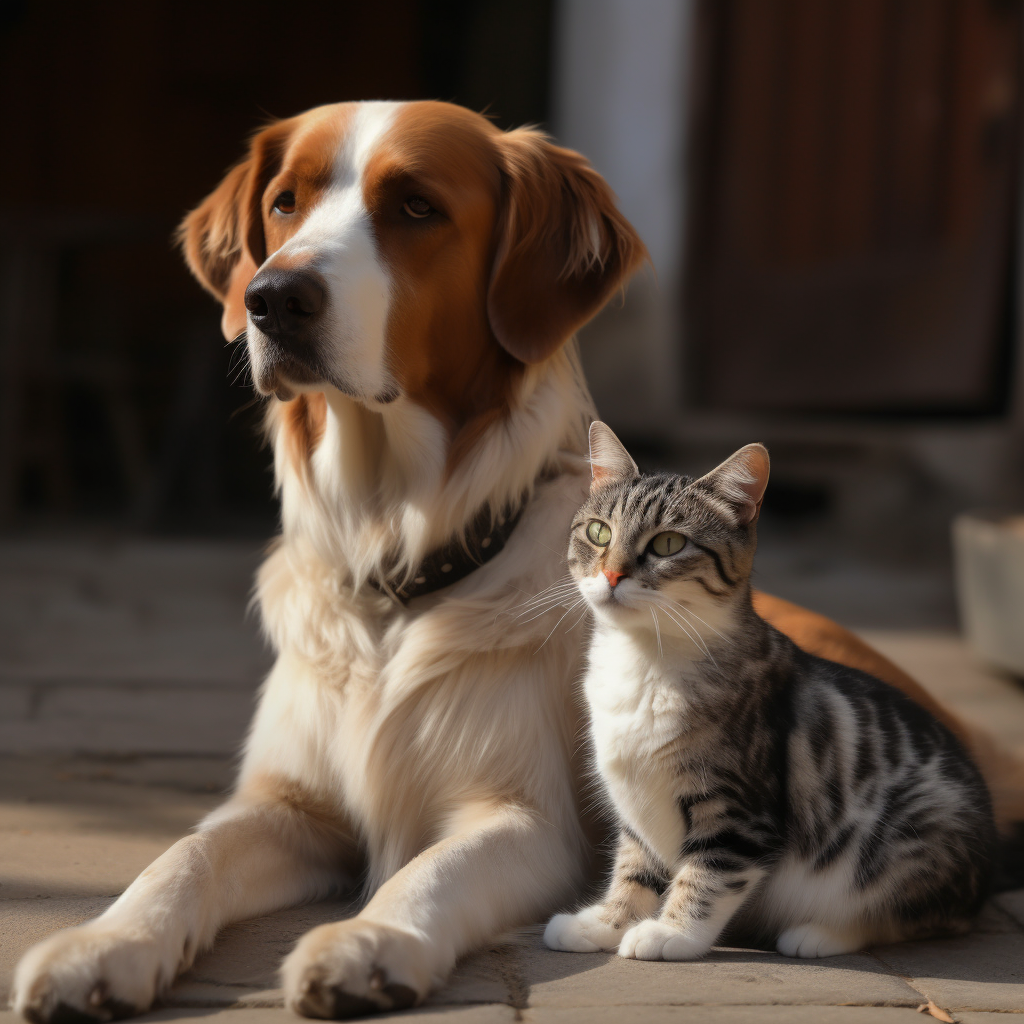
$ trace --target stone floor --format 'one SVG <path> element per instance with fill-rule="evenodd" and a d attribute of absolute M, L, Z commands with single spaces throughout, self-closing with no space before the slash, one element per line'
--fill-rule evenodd
<path fill-rule="evenodd" d="M 113 544 L 0 544 L 0 1006 L 21 951 L 56 928 L 80 922 L 102 910 L 145 865 L 214 805 L 230 782 L 232 762 L 266 660 L 253 625 L 243 617 L 249 578 L 260 552 L 244 546 Z M 994 1014 L 1024 1013 L 1024 894 L 1024 890 L 999 895 L 988 905 L 974 933 L 962 939 L 905 944 L 809 963 L 751 950 L 720 949 L 698 964 L 624 962 L 615 956 L 554 953 L 541 947 L 538 926 L 504 938 L 461 962 L 451 982 L 408 1018 L 462 1022 L 536 1021 L 562 1024 L 678 1020 L 689 1006 L 699 1020 L 713 1022 L 909 1022 L 920 1006 L 939 1018 L 970 1022 L 1006 1020 Z M 280 1024 L 293 1019 L 281 1006 L 275 969 L 296 938 L 311 926 L 351 912 L 344 903 L 322 903 L 231 926 L 145 1020 L 168 1021 L 220 1017 L 228 1024 Z M 870 630 L 863 634 L 964 714 L 991 729 L 1003 742 L 1024 751 L 1024 689 L 979 665 L 954 632 Z M 0 1024 L 13 1024 L 13 1015 L 0 1010 Z"/>

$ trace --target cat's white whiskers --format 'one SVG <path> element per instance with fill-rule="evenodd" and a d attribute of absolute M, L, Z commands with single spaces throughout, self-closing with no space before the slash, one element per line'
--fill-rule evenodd
<path fill-rule="evenodd" d="M 560 607 L 566 607 L 566 602 L 570 595 L 567 594 L 551 601 L 551 602 L 541 608 L 528 609 L 517 616 L 517 621 L 521 620 L 524 625 L 542 617 L 552 611 Z M 573 602 L 570 607 L 575 607 L 578 602 Z M 523 616 L 529 614 L 529 617 L 524 619 Z"/>
<path fill-rule="evenodd" d="M 573 626 L 568 627 L 567 632 L 568 632 L 576 628 L 586 617 L 590 609 L 586 601 L 584 601 L 584 609 L 582 613 L 572 625 Z"/>
<path fill-rule="evenodd" d="M 563 578 L 536 594 L 530 594 L 526 591 L 511 584 L 512 589 L 527 596 L 527 600 L 498 611 L 495 616 L 495 621 L 504 616 L 514 616 L 517 621 L 530 612 L 544 605 L 548 606 L 541 609 L 541 614 L 562 602 L 575 587 L 573 581 L 563 582 L 568 577 Z"/>
<path fill-rule="evenodd" d="M 731 645 L 734 641 L 715 627 L 709 623 L 696 613 L 690 606 L 677 603 L 675 607 L 681 607 L 685 609 L 688 614 L 702 623 L 714 632 L 724 641 Z"/>
<path fill-rule="evenodd" d="M 521 607 L 527 608 L 532 605 L 537 603 L 541 603 L 553 596 L 558 595 L 575 588 L 575 583 L 561 583 L 547 588 L 543 591 L 537 594 L 532 596 L 522 603 Z"/>
<path fill-rule="evenodd" d="M 649 610 L 651 614 L 655 629 L 658 644 L 659 656 L 659 660 L 663 659 L 663 653 L 660 629 L 657 616 L 657 612 L 655 606 L 649 604 Z"/>
<path fill-rule="evenodd" d="M 694 634 L 689 627 L 668 608 L 661 606 L 661 608 L 666 614 L 686 635 L 698 649 L 705 650 L 700 641 L 699 636 Z"/>
<path fill-rule="evenodd" d="M 714 658 L 707 643 L 696 625 L 691 619 L 687 609 L 680 604 L 672 602 L 663 595 L 654 595 L 653 599 L 657 606 L 663 610 L 694 640 L 694 633 L 697 637 L 694 641 L 699 646 L 707 658 L 717 667 L 717 663 Z M 689 633 L 692 628 L 693 634 Z"/>
<path fill-rule="evenodd" d="M 697 636 L 706 656 L 717 669 L 717 663 L 711 652 L 707 643 L 696 624 L 692 621 L 687 612 L 682 606 L 676 605 L 674 609 L 680 613 Z"/>
<path fill-rule="evenodd" d="M 568 582 L 558 581 L 511 611 L 517 612 L 516 621 L 524 620 L 524 616 L 531 616 L 525 619 L 525 623 L 531 622 L 557 607 L 563 606 L 570 596 L 578 592 L 575 582 L 570 579 Z"/>
<path fill-rule="evenodd" d="M 535 654 L 539 652 L 547 642 L 564 619 L 569 614 L 577 608 L 580 604 L 584 604 L 585 601 L 582 597 L 567 609 L 554 625 L 540 645 L 534 653 Z"/>
<path fill-rule="evenodd" d="M 527 608 L 534 604 L 542 602 L 555 595 L 559 595 L 567 591 L 576 589 L 576 582 L 570 579 L 566 581 L 564 578 L 557 581 L 538 593 L 529 597 L 520 607 Z"/>
<path fill-rule="evenodd" d="M 674 613 L 681 610 L 678 605 L 673 605 L 659 596 L 654 602 L 688 637 L 704 654 L 713 664 L 717 665 L 708 647 L 692 622 L 685 621 Z"/>

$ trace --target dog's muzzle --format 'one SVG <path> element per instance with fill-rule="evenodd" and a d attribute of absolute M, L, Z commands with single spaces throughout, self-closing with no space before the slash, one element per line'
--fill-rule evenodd
<path fill-rule="evenodd" d="M 275 393 L 282 399 L 293 397 L 293 385 L 312 385 L 325 379 L 318 348 L 327 289 L 321 278 L 310 270 L 294 270 L 268 267 L 257 274 L 247 287 L 244 299 L 251 329 L 249 335 L 255 384 L 263 394 Z"/>
<path fill-rule="evenodd" d="M 322 280 L 312 272 L 269 268 L 258 272 L 246 289 L 244 301 L 251 323 L 267 336 L 281 343 L 291 342 L 299 345 L 311 341 L 323 306 L 326 292 Z"/>

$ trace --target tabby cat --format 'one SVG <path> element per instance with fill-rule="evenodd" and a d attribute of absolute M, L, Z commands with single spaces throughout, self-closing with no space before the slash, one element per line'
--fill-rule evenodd
<path fill-rule="evenodd" d="M 750 582 L 758 516 L 770 469 L 766 448 L 748 444 L 706 476 L 642 475 L 608 426 L 594 422 L 591 432 L 592 492 L 571 526 L 569 571 L 594 615 L 585 685 L 597 769 L 621 824 L 611 883 L 601 903 L 550 920 L 543 939 L 553 950 L 612 950 L 637 959 L 684 960 L 703 956 L 716 941 L 748 942 L 799 957 L 830 956 L 885 942 L 965 930 L 986 896 L 996 835 L 986 785 L 952 733 L 902 693 L 869 675 L 807 654 L 758 616 L 752 608 Z"/>

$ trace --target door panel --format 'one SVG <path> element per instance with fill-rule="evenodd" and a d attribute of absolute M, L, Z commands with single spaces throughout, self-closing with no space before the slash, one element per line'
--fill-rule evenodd
<path fill-rule="evenodd" d="M 1016 202 L 1015 170 L 1019 112 L 1021 4 L 990 0 L 707 0 L 700 9 L 688 293 L 689 385 L 695 402 L 711 408 L 852 413 L 994 411 L 1004 396 L 1008 286 Z"/>

